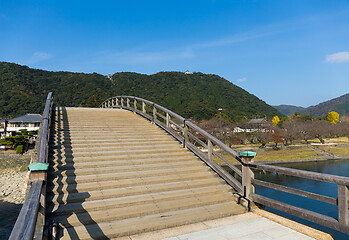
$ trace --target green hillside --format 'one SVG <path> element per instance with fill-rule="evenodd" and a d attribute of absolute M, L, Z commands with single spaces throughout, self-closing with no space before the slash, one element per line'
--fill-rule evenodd
<path fill-rule="evenodd" d="M 35 69 L 11 63 L 0 62 L 0 117 L 14 117 L 26 113 L 39 113 L 43 112 L 44 99 L 49 91 L 55 91 L 55 102 L 61 106 L 85 106 L 93 91 L 97 92 L 101 100 L 117 95 L 132 95 L 141 97 L 155 102 L 166 107 L 187 118 L 193 118 L 197 120 L 212 118 L 220 107 L 233 119 L 242 116 L 250 118 L 260 116 L 273 116 L 281 113 L 256 97 L 226 80 L 216 75 L 198 73 L 186 74 L 179 72 L 162 72 L 152 75 L 148 75 L 133 73 L 117 73 L 112 76 L 112 81 L 105 76 L 95 73 L 91 74 L 64 72 L 53 72 Z"/>
<path fill-rule="evenodd" d="M 333 111 L 334 111 L 338 112 L 340 116 L 349 116 L 349 93 L 333 99 L 326 101 L 315 106 L 312 106 L 301 112 L 301 113 L 313 115 L 311 116 L 315 117 L 322 117 L 327 116 L 328 112 Z"/>
<path fill-rule="evenodd" d="M 188 118 L 193 118 L 198 120 L 211 118 L 218 112 L 217 108 L 223 108 L 225 113 L 233 119 L 241 116 L 245 116 L 250 118 L 264 115 L 271 116 L 279 114 L 279 112 L 253 95 L 228 81 L 216 75 L 199 73 L 187 74 L 179 72 L 160 72 L 153 75 L 144 75 L 133 73 L 117 73 L 113 75 L 113 81 L 116 85 L 118 94 L 138 96 L 153 101 L 174 111 Z"/>

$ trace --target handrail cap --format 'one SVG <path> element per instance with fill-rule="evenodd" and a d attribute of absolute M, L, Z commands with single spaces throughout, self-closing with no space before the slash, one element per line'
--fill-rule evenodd
<path fill-rule="evenodd" d="M 49 166 L 49 163 L 30 163 L 28 167 L 29 171 L 47 171 Z"/>
<path fill-rule="evenodd" d="M 242 151 L 244 152 L 240 152 L 239 155 L 241 157 L 253 157 L 257 155 L 257 153 L 256 152 L 248 151 Z"/>

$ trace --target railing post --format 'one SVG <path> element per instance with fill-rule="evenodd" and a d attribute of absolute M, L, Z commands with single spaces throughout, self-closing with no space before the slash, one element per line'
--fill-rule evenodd
<path fill-rule="evenodd" d="M 349 191 L 348 186 L 342 185 L 338 185 L 338 216 L 339 222 L 345 225 L 349 225 L 349 208 L 348 210 L 349 204 L 348 205 L 349 198 Z"/>
<path fill-rule="evenodd" d="M 186 124 L 186 120 L 184 120 L 183 137 L 184 135 L 183 143 L 183 147 L 186 148 L 187 148 L 187 144 L 189 140 L 188 135 L 188 126 Z"/>
<path fill-rule="evenodd" d="M 254 178 L 254 174 L 250 167 L 242 165 L 242 180 L 243 194 L 245 198 L 250 199 L 250 194 L 253 193 L 254 193 L 254 188 L 252 184 L 252 179 Z M 254 152 L 248 151 L 244 151 L 239 154 L 244 164 L 252 164 L 254 161 L 254 156 L 256 156 L 256 153 Z"/>
<path fill-rule="evenodd" d="M 113 109 L 115 105 L 115 101 L 113 97 L 112 99 L 112 105 Z"/>
<path fill-rule="evenodd" d="M 207 143 L 208 151 L 208 159 L 209 161 L 213 161 L 214 160 L 213 155 L 213 145 L 211 141 L 211 140 L 208 139 L 208 145 Z"/>
<path fill-rule="evenodd" d="M 137 101 L 134 97 L 134 113 L 136 113 L 137 107 Z"/>
<path fill-rule="evenodd" d="M 125 106 L 124 105 L 124 100 L 121 96 L 121 107 Z"/>
<path fill-rule="evenodd" d="M 153 106 L 153 122 L 155 125 L 157 117 L 156 114 L 157 113 L 154 103 Z"/>
<path fill-rule="evenodd" d="M 142 102 L 142 112 L 145 113 L 146 113 L 146 106 L 145 102 Z"/>
<path fill-rule="evenodd" d="M 108 107 L 109 109 L 111 105 L 110 102 L 110 98 L 108 101 Z"/>
<path fill-rule="evenodd" d="M 128 97 L 127 97 L 126 101 L 127 99 L 127 107 L 130 107 L 130 101 Z"/>
<path fill-rule="evenodd" d="M 116 106 L 119 106 L 119 100 L 116 96 L 115 100 L 116 102 Z"/>
<path fill-rule="evenodd" d="M 166 113 L 166 127 L 169 128 L 170 128 L 170 117 L 168 113 Z"/>

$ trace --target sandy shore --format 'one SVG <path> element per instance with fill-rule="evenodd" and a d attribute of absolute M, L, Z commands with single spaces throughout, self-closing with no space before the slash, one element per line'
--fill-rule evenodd
<path fill-rule="evenodd" d="M 20 171 L 26 169 L 30 160 L 30 156 L 22 155 L 8 155 L 0 154 L 0 239 L 8 239 L 15 223 L 18 215 L 21 209 L 23 203 L 25 199 L 26 188 L 25 188 L 28 171 Z"/>
<path fill-rule="evenodd" d="M 27 171 L 23 171 L 17 172 L 13 170 L 1 170 L 0 173 L 0 200 L 3 201 L 19 204 L 23 204 L 25 197 L 25 182 L 27 175 Z"/>
<path fill-rule="evenodd" d="M 21 209 L 23 203 L 25 199 L 25 184 L 27 175 L 27 171 L 20 171 L 18 172 L 14 170 L 0 170 L 0 232 L 0 239 L 8 239 L 15 223 L 18 215 Z"/>

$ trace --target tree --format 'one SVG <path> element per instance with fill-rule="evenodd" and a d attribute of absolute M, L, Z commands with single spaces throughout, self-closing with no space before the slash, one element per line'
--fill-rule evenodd
<path fill-rule="evenodd" d="M 278 125 L 277 124 L 281 121 L 280 120 L 278 116 L 274 116 L 272 120 L 272 121 L 274 127 Z"/>
<path fill-rule="evenodd" d="M 89 99 L 87 100 L 86 105 L 88 107 L 99 107 L 99 106 L 101 102 L 100 98 L 98 94 L 95 90 L 93 90 L 91 95 Z"/>
<path fill-rule="evenodd" d="M 339 121 L 339 114 L 337 112 L 333 111 L 332 111 L 328 113 L 327 119 L 330 123 L 335 124 L 337 124 Z"/>

